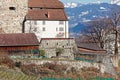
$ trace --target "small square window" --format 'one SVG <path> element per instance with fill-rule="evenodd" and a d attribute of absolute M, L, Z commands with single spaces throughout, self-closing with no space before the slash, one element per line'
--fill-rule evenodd
<path fill-rule="evenodd" d="M 43 27 L 42 31 L 45 31 L 45 27 Z"/>
<path fill-rule="evenodd" d="M 60 26 L 59 31 L 64 31 L 64 29 L 65 28 L 61 27 Z"/>
<path fill-rule="evenodd" d="M 58 28 L 56 28 L 56 31 L 58 31 Z"/>
<path fill-rule="evenodd" d="M 37 25 L 37 21 L 34 21 L 34 25 Z"/>
<path fill-rule="evenodd" d="M 37 28 L 35 28 L 32 30 L 36 32 L 37 30 Z"/>
<path fill-rule="evenodd" d="M 62 25 L 64 24 L 64 21 L 59 21 L 59 24 Z"/>
<path fill-rule="evenodd" d="M 68 46 L 70 44 L 67 43 L 66 45 Z"/>
<path fill-rule="evenodd" d="M 42 24 L 45 25 L 45 21 L 43 21 Z"/>
<path fill-rule="evenodd" d="M 13 7 L 9 7 L 9 10 L 15 10 L 17 8 Z"/>
<path fill-rule="evenodd" d="M 32 7 L 29 8 L 32 9 Z"/>

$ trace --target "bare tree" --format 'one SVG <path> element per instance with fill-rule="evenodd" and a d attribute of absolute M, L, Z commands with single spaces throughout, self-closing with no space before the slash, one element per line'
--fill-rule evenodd
<path fill-rule="evenodd" d="M 120 24 L 120 12 L 113 12 L 110 19 L 111 19 L 111 24 L 113 28 L 115 35 L 115 42 L 114 49 L 115 49 L 114 52 L 116 56 L 118 53 L 118 38 L 119 34 L 118 27 Z"/>
<path fill-rule="evenodd" d="M 104 48 L 105 44 L 105 43 L 109 41 L 110 42 L 113 42 L 114 40 L 114 45 L 113 43 L 114 47 L 114 54 L 117 55 L 118 53 L 118 42 L 119 32 L 118 27 L 120 24 L 120 12 L 114 12 L 110 17 L 110 18 L 105 19 L 101 19 L 94 21 L 90 22 L 89 29 L 88 29 L 84 32 L 87 32 L 86 36 L 90 38 L 88 39 L 91 40 L 91 39 L 95 42 L 100 44 L 98 45 L 102 48 Z M 111 38 L 108 38 L 109 35 L 112 35 Z M 110 45 L 109 43 L 107 44 Z"/>
<path fill-rule="evenodd" d="M 85 36 L 87 36 L 89 40 L 91 40 L 97 43 L 98 43 L 101 48 L 105 48 L 104 47 L 105 42 L 109 39 L 106 39 L 106 35 L 110 33 L 110 28 L 111 30 L 110 23 L 111 21 L 108 19 L 98 19 L 100 20 L 92 21 L 90 22 L 89 27 L 89 29 L 88 27 L 86 31 L 85 29 Z"/>

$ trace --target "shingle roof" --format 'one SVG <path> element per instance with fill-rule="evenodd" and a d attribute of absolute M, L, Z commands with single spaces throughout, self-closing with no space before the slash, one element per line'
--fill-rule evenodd
<path fill-rule="evenodd" d="M 36 36 L 34 35 L 36 34 L 30 33 L 18 33 L 14 34 L 0 34 L 0 47 L 5 46 L 31 46 L 34 45 L 32 46 L 39 45 L 39 43 Z"/>
<path fill-rule="evenodd" d="M 27 20 L 68 20 L 66 15 L 63 9 L 41 9 L 37 10 L 28 10 L 28 13 L 26 17 Z"/>
<path fill-rule="evenodd" d="M 79 52 L 82 54 L 105 54 L 107 52 L 104 50 L 91 50 L 82 48 L 78 48 Z"/>
<path fill-rule="evenodd" d="M 94 50 L 98 51 L 96 50 L 105 50 L 101 48 L 97 45 L 99 44 L 94 43 L 90 43 L 82 42 L 84 43 L 80 42 L 78 43 L 77 41 L 76 45 L 77 43 L 78 48 L 82 48 L 87 49 Z"/>
<path fill-rule="evenodd" d="M 33 7 L 46 8 L 64 8 L 64 5 L 58 0 L 28 0 L 28 7 Z"/>
<path fill-rule="evenodd" d="M 41 40 L 74 40 L 74 38 L 41 38 Z"/>

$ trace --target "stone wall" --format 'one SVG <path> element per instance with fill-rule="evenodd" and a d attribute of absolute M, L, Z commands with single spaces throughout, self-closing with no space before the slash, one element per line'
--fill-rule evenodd
<path fill-rule="evenodd" d="M 115 42 L 115 33 L 114 35 L 112 30 L 110 33 L 104 34 L 104 48 L 107 52 L 109 54 L 114 54 L 114 50 L 115 50 L 114 46 Z"/>
<path fill-rule="evenodd" d="M 22 31 L 22 27 L 23 21 L 27 13 L 28 5 L 27 7 L 28 3 L 28 0 L 0 0 L 0 28 L 3 34 L 4 33 L 21 33 Z"/>
<path fill-rule="evenodd" d="M 118 62 L 119 64 L 120 56 L 120 55 L 116 55 L 118 56 L 111 56 L 111 60 L 113 64 L 114 67 L 119 67 Z"/>
<path fill-rule="evenodd" d="M 34 64 L 41 65 L 47 63 L 51 63 L 55 64 L 53 63 L 61 65 L 65 65 L 69 66 L 69 68 L 73 67 L 78 71 L 82 70 L 80 69 L 86 67 L 88 67 L 86 68 L 93 67 L 98 69 L 102 72 L 100 73 L 104 73 L 105 71 L 105 66 L 103 64 L 97 63 L 93 63 L 82 61 L 68 60 L 29 60 L 25 59 L 24 61 L 24 59 L 18 60 L 20 59 L 16 60 L 14 58 L 15 63 L 16 61 L 19 62 L 19 61 L 23 63 L 21 64 L 29 65 L 30 64 Z"/>
<path fill-rule="evenodd" d="M 64 56 L 69 58 L 70 59 L 74 59 L 74 54 L 76 47 L 75 40 L 73 39 L 66 39 L 68 38 L 60 39 L 59 38 L 57 39 L 52 38 L 54 39 L 42 40 L 41 41 L 40 46 L 40 50 L 45 50 L 45 56 L 49 58 L 54 57 L 52 56 L 56 56 L 56 48 L 63 48 L 64 49 L 64 53 L 59 56 Z"/>
<path fill-rule="evenodd" d="M 114 33 L 116 32 L 110 31 L 110 33 L 104 34 L 104 38 L 103 36 L 104 42 L 104 48 L 107 52 L 109 54 L 115 54 L 115 34 Z M 120 45 L 119 36 L 118 38 L 118 43 L 117 41 L 118 50 L 118 54 L 120 54 Z"/>

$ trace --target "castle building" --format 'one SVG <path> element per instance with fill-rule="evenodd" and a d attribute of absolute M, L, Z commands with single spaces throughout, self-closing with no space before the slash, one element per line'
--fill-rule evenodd
<path fill-rule="evenodd" d="M 70 38 L 69 39 L 68 23 L 68 19 L 66 14 L 64 10 L 64 5 L 58 0 L 2 0 L 0 3 L 0 33 L 4 33 L 4 35 L 2 34 L 1 34 L 7 42 L 10 42 L 10 44 L 9 44 L 11 47 L 7 46 L 8 51 L 9 50 L 14 50 L 12 49 L 19 50 L 17 47 L 18 45 L 23 51 L 23 49 L 27 50 L 28 49 L 28 45 L 30 50 L 32 50 L 32 48 L 39 48 L 39 51 L 40 50 L 44 50 L 45 52 L 45 56 L 49 58 L 56 57 L 63 57 L 67 58 L 74 59 L 74 50 L 76 50 L 76 47 L 74 39 Z M 30 42 L 31 43 L 32 39 L 33 41 L 33 42 L 39 40 L 40 42 L 34 45 L 34 44 L 30 45 L 26 42 Z M 37 35 L 37 40 L 35 40 L 32 36 L 30 39 L 30 36 L 26 34 L 34 35 L 30 33 L 35 33 L 36 37 Z M 20 44 L 24 46 L 19 46 L 19 41 L 21 42 Z M 62 49 L 63 53 L 61 54 L 59 54 L 61 51 Z M 12 43 L 14 43 L 17 45 L 12 45 Z M 18 42 L 12 42 L 17 40 Z M 0 48 L 4 50 L 4 48 L 2 47 Z M 7 38 L 6 36 L 4 37 L 7 33 Z M 25 41 L 25 47 L 24 44 L 23 44 Z M 3 44 L 4 46 L 7 44 Z M 7 40 L 11 40 L 11 43 L 10 41 Z M 11 48 L 12 46 L 14 48 Z M 3 42 L 5 41 L 0 41 Z M 23 38 L 23 42 L 22 40 Z M 11 33 L 13 34 L 10 34 Z M 38 46 L 39 44 L 39 47 Z"/>
<path fill-rule="evenodd" d="M 0 33 L 22 33 L 22 27 L 24 20 L 26 13 L 27 15 L 28 4 L 28 0 L 0 0 Z"/>
<path fill-rule="evenodd" d="M 69 37 L 68 34 L 69 36 L 68 31 L 68 20 L 64 10 L 64 5 L 58 0 L 29 0 L 28 3 L 28 14 L 26 16 L 26 20 L 24 24 L 25 24 L 24 28 L 24 32 L 27 33 L 35 33 L 39 39 L 42 38 L 67 38 Z"/>
<path fill-rule="evenodd" d="M 38 38 L 68 38 L 69 33 L 68 28 L 68 20 L 64 10 L 64 5 L 58 0 L 1 0 L 0 3 L 0 33 L 35 33 Z"/>

